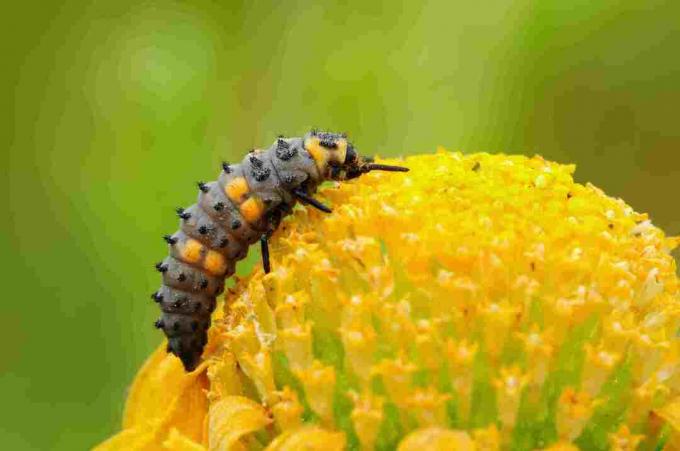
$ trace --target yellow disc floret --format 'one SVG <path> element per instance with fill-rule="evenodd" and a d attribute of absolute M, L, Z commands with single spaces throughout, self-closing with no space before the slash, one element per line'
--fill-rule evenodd
<path fill-rule="evenodd" d="M 100 445 L 100 449 L 258 449 L 607 449 L 651 449 L 680 441 L 673 431 L 680 430 L 680 295 L 675 263 L 669 251 L 679 244 L 622 201 L 608 197 L 596 187 L 573 182 L 574 166 L 556 164 L 537 157 L 452 153 L 441 150 L 435 154 L 411 157 L 397 163 L 411 168 L 408 174 L 372 173 L 351 182 L 323 187 L 319 196 L 334 209 L 330 216 L 302 206 L 283 222 L 271 240 L 272 273 L 265 275 L 259 267 L 228 291 L 211 329 L 202 367 L 186 375 L 177 359 L 158 351 L 139 374 L 129 396 L 124 431 Z M 246 191 L 234 183 L 229 195 L 240 198 Z"/>

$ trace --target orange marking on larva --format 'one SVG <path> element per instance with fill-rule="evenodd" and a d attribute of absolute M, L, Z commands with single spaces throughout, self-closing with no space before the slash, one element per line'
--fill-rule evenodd
<path fill-rule="evenodd" d="M 181 259 L 187 263 L 197 263 L 201 258 L 203 247 L 201 243 L 196 240 L 192 239 L 187 239 L 184 243 L 181 250 Z"/>
<path fill-rule="evenodd" d="M 203 266 L 205 270 L 211 273 L 211 274 L 219 276 L 225 273 L 227 268 L 227 263 L 225 257 L 221 254 L 215 251 L 209 250 L 206 255 Z"/>
<path fill-rule="evenodd" d="M 329 150 L 322 146 L 321 147 L 319 138 L 309 138 L 305 141 L 304 146 L 314 160 L 319 171 L 323 172 L 327 164 L 329 157 Z"/>
<path fill-rule="evenodd" d="M 348 144 L 346 139 L 338 139 L 336 142 L 337 147 L 333 153 L 333 159 L 338 163 L 342 164 L 346 157 L 347 148 Z"/>
<path fill-rule="evenodd" d="M 250 223 L 254 223 L 260 219 L 264 211 L 264 205 L 262 199 L 258 196 L 252 196 L 240 205 L 240 211 L 243 217 Z"/>
<path fill-rule="evenodd" d="M 229 199 L 238 204 L 242 202 L 243 198 L 249 191 L 249 187 L 245 178 L 243 177 L 236 177 L 228 182 L 225 188 L 225 193 L 229 198 Z"/>

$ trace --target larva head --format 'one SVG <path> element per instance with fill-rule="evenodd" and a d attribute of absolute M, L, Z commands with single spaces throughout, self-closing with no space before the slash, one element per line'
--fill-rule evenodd
<path fill-rule="evenodd" d="M 375 170 L 407 172 L 408 168 L 373 163 L 373 158 L 359 155 L 344 134 L 312 131 L 304 137 L 304 146 L 314 160 L 318 169 L 325 179 L 341 181 L 355 178 L 365 173 Z"/>

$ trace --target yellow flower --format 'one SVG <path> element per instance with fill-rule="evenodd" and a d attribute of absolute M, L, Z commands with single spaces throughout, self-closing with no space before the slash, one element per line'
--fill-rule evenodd
<path fill-rule="evenodd" d="M 439 152 L 405 159 L 409 174 L 372 173 L 353 182 L 322 188 L 320 197 L 335 208 L 330 216 L 301 206 L 280 226 L 271 244 L 272 273 L 264 275 L 259 267 L 229 290 L 215 316 L 202 366 L 186 375 L 177 359 L 159 348 L 140 371 L 130 391 L 122 431 L 100 445 L 98 449 L 228 449 L 511 449 L 633 449 L 640 443 L 649 449 L 680 441 L 673 431 L 680 431 L 680 351 L 676 334 L 680 325 L 680 295 L 675 263 L 669 252 L 680 240 L 666 237 L 646 217 L 593 186 L 576 184 L 571 177 L 575 167 L 519 156 Z"/>

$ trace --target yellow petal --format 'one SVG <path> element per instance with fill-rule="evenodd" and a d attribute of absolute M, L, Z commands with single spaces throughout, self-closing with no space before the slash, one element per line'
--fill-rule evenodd
<path fill-rule="evenodd" d="M 207 449 L 205 447 L 183 435 L 175 429 L 173 428 L 170 432 L 167 439 L 163 443 L 163 447 L 172 451 L 204 451 Z"/>
<path fill-rule="evenodd" d="M 93 451 L 117 451 L 133 449 L 135 450 L 154 449 L 156 441 L 156 436 L 157 428 L 156 427 L 146 428 L 126 429 L 111 437 L 93 448 Z"/>
<path fill-rule="evenodd" d="M 209 440 L 209 450 L 230 450 L 243 449 L 243 446 L 239 440 L 241 437 L 261 429 L 270 424 L 271 420 L 261 405 L 247 398 L 240 396 L 228 396 L 210 405 L 208 431 Z"/>
<path fill-rule="evenodd" d="M 161 344 L 150 357 L 141 369 L 131 387 L 124 414 L 123 428 L 148 428 L 151 423 L 156 422 L 158 438 L 162 439 L 169 431 L 171 426 L 187 437 L 199 443 L 203 443 L 203 425 L 208 406 L 206 395 L 208 384 L 205 372 L 206 364 L 201 365 L 192 373 L 185 373 L 179 359 L 165 351 L 165 344 Z"/>
<path fill-rule="evenodd" d="M 296 430 L 285 432 L 277 437 L 266 449 L 266 451 L 295 451 L 299 450 L 312 451 L 339 451 L 344 449 L 346 440 L 343 432 L 332 432 L 315 426 L 311 426 Z"/>
<path fill-rule="evenodd" d="M 398 447 L 398 451 L 438 451 L 455 450 L 459 451 L 474 450 L 475 448 L 473 441 L 466 432 L 446 429 L 436 427 L 419 429 L 408 434 L 400 443 Z"/>

